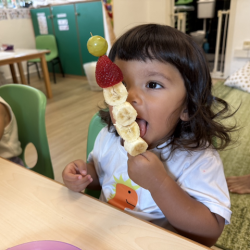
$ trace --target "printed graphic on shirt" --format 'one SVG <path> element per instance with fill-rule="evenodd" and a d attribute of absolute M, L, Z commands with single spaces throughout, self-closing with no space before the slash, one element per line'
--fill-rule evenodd
<path fill-rule="evenodd" d="M 115 176 L 113 176 L 115 181 L 115 183 L 113 184 L 114 188 L 113 187 L 114 194 L 112 194 L 108 201 L 108 203 L 119 208 L 123 210 L 126 208 L 128 208 L 132 210 L 135 208 L 138 201 L 138 197 L 136 191 L 134 191 L 138 189 L 141 187 L 137 185 L 133 186 L 131 182 L 131 179 L 128 178 L 125 182 L 121 174 L 118 180 Z"/>

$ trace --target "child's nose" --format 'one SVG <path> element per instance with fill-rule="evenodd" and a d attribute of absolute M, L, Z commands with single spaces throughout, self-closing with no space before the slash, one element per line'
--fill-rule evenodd
<path fill-rule="evenodd" d="M 142 103 L 142 98 L 141 98 L 142 96 L 139 90 L 137 90 L 139 89 L 135 87 L 131 87 L 127 89 L 128 93 L 127 102 L 128 102 L 132 105 L 138 105 Z"/>

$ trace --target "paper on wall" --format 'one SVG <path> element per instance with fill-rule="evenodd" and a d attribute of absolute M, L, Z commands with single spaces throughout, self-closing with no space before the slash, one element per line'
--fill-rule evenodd
<path fill-rule="evenodd" d="M 37 21 L 38 19 L 39 30 L 40 34 L 48 34 L 48 29 L 47 22 L 46 18 L 45 13 L 37 13 Z"/>
<path fill-rule="evenodd" d="M 59 19 L 57 21 L 58 23 L 58 27 L 60 31 L 65 31 L 69 30 L 68 19 Z"/>
<path fill-rule="evenodd" d="M 57 18 L 63 18 L 67 16 L 67 14 L 65 13 L 60 13 L 62 14 L 57 14 Z"/>
<path fill-rule="evenodd" d="M 61 25 L 68 25 L 68 20 L 66 19 L 58 19 L 60 20 L 57 20 L 58 22 L 59 27 Z"/>
<path fill-rule="evenodd" d="M 59 25 L 59 30 L 61 31 L 65 31 L 69 30 L 69 26 L 67 25 Z"/>

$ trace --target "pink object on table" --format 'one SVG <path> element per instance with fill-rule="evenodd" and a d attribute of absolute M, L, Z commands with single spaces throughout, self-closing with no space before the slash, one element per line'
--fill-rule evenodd
<path fill-rule="evenodd" d="M 6 250 L 53 250 L 81 250 L 81 249 L 70 244 L 62 242 L 56 241 L 45 240 L 41 241 L 37 241 L 25 243 L 20 245 L 9 248 Z"/>
<path fill-rule="evenodd" d="M 2 49 L 4 51 L 13 51 L 14 49 L 14 45 L 6 44 L 2 44 L 1 50 Z"/>

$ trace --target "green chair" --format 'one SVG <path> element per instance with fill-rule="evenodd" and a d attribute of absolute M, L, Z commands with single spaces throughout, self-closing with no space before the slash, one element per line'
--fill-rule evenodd
<path fill-rule="evenodd" d="M 185 5 L 188 4 L 186 5 L 193 3 L 193 0 L 177 0 L 179 1 L 175 2 L 175 5 Z"/>
<path fill-rule="evenodd" d="M 103 122 L 102 124 L 101 118 L 97 115 L 99 114 L 96 113 L 91 120 L 89 126 L 88 130 L 87 145 L 87 157 L 92 150 L 94 146 L 95 140 L 98 134 L 102 128 L 106 126 Z M 85 193 L 94 197 L 98 199 L 100 197 L 100 193 L 102 193 L 98 190 L 93 190 L 85 189 Z"/>
<path fill-rule="evenodd" d="M 22 149 L 22 153 L 20 157 L 24 162 L 25 166 L 28 168 L 27 164 L 25 162 L 24 151 L 28 143 L 33 143 L 37 151 L 38 159 L 36 165 L 31 169 L 41 174 L 50 178 L 54 179 L 54 175 L 46 133 L 45 120 L 46 96 L 39 90 L 32 87 L 26 85 L 16 84 L 8 84 L 0 87 L 0 95 L 11 107 L 15 115 L 17 121 L 19 137 L 21 144 Z"/>
<path fill-rule="evenodd" d="M 36 44 L 36 49 L 45 49 L 50 50 L 50 53 L 45 55 L 46 61 L 51 63 L 52 67 L 54 82 L 55 84 L 56 82 L 55 71 L 54 66 L 57 64 L 59 64 L 60 69 L 63 77 L 64 77 L 64 74 L 59 56 L 58 57 L 58 52 L 56 40 L 54 35 L 40 35 L 35 38 Z M 33 65 L 35 65 L 37 70 L 38 77 L 40 78 L 40 76 L 38 68 L 37 63 L 40 63 L 40 58 L 35 58 L 37 59 L 32 59 L 27 61 L 27 70 L 28 84 L 30 84 L 29 67 Z"/>

